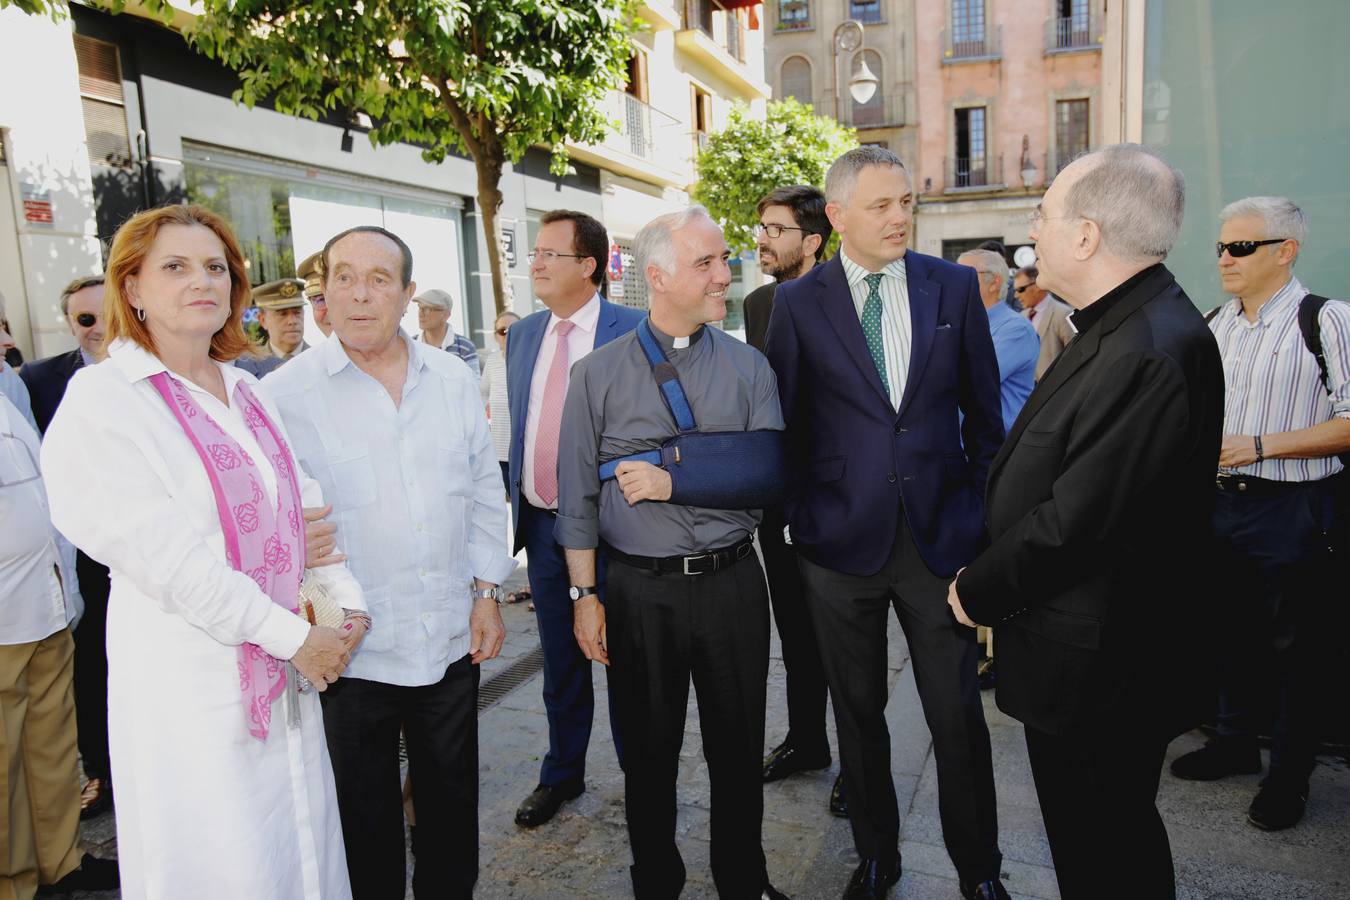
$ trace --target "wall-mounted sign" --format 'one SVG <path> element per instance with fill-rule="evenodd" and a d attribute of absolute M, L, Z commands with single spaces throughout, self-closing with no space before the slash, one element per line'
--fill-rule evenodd
<path fill-rule="evenodd" d="M 41 189 L 34 185 L 22 184 L 21 189 L 25 225 L 50 228 L 54 227 L 54 217 L 53 204 L 50 191 Z"/>
<path fill-rule="evenodd" d="M 616 243 L 612 243 L 609 252 L 608 275 L 609 279 L 613 282 L 621 282 L 623 275 L 623 267 L 622 252 L 620 246 Z M 622 296 L 621 292 L 618 296 Z"/>

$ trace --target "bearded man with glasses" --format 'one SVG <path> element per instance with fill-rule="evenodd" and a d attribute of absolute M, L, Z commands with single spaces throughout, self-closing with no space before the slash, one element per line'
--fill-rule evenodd
<path fill-rule="evenodd" d="M 1345 497 L 1343 455 L 1350 450 L 1350 305 L 1312 295 L 1291 271 L 1309 233 L 1306 218 L 1297 205 L 1282 197 L 1250 197 L 1229 204 L 1220 214 L 1222 225 L 1216 249 L 1223 290 L 1232 297 L 1213 312 L 1210 323 L 1222 355 L 1227 385 L 1222 450 L 1219 456 L 1214 524 L 1220 556 L 1214 570 L 1222 580 L 1215 590 L 1225 600 L 1221 646 L 1218 737 L 1173 761 L 1171 773 L 1186 780 L 1211 780 L 1263 771 L 1257 733 L 1272 734 L 1268 774 L 1246 813 L 1249 824 L 1267 831 L 1292 827 L 1303 817 L 1317 742 L 1323 683 L 1317 666 L 1331 651 L 1322 638 L 1336 631 L 1328 626 L 1334 557 L 1327 535 L 1336 533 L 1337 501 Z M 1258 719 L 1258 698 L 1268 690 L 1277 698 L 1273 723 Z"/>
<path fill-rule="evenodd" d="M 74 685 L 79 748 L 86 777 L 81 799 L 81 817 L 90 819 L 110 809 L 113 803 L 108 745 L 107 704 L 106 614 L 110 587 L 108 568 L 79 551 L 76 558 L 76 571 L 79 590 L 85 602 L 85 612 L 75 633 Z M 60 294 L 60 309 L 78 346 L 73 350 L 29 363 L 18 372 L 28 387 L 34 419 L 44 435 L 64 396 L 68 382 L 81 367 L 94 364 L 101 357 L 104 338 L 104 276 L 98 275 L 75 278 Z"/>

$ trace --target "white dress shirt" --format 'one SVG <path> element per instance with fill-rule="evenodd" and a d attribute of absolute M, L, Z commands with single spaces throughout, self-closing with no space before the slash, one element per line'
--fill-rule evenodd
<path fill-rule="evenodd" d="M 500 471 L 474 374 L 458 359 L 399 333 L 408 350 L 408 367 L 398 407 L 383 386 L 351 361 L 341 340 L 330 340 L 268 375 L 264 382 L 279 406 L 301 466 L 323 486 L 352 572 L 363 587 L 374 625 L 345 672 L 351 677 L 415 687 L 440 681 L 449 665 L 468 653 L 473 578 L 500 585 L 516 566 L 505 545 L 506 524 Z"/>
<path fill-rule="evenodd" d="M 911 345 L 911 323 L 905 261 L 903 257 L 886 265 L 881 271 L 883 277 L 877 289 L 882 300 L 882 338 L 892 405 L 898 411 L 906 385 Z M 858 317 L 861 323 L 865 303 L 870 290 L 865 278 L 870 272 L 852 260 L 842 250 L 839 254 Z"/>
<path fill-rule="evenodd" d="M 480 395 L 489 412 L 489 418 L 494 445 L 500 462 L 507 462 L 509 458 L 510 436 L 510 421 L 507 372 L 504 353 L 495 349 L 486 355 L 480 387 Z"/>
<path fill-rule="evenodd" d="M 52 525 L 39 463 L 40 440 L 36 431 L 7 397 L 0 393 L 0 599 L 0 646 L 38 642 L 65 627 L 74 615 L 73 605 L 62 586 L 71 580 L 64 570 L 59 578 L 60 554 Z"/>
<path fill-rule="evenodd" d="M 535 446 L 547 378 L 558 345 L 557 326 L 562 319 L 551 313 L 535 364 L 531 382 L 524 436 L 524 450 L 522 464 L 522 492 L 527 502 L 538 508 L 557 509 L 557 502 L 545 503 L 540 497 L 534 484 L 534 462 Z M 566 337 L 569 363 L 569 380 L 571 367 L 594 349 L 600 306 L 600 296 L 598 292 L 567 320 L 575 326 Z"/>

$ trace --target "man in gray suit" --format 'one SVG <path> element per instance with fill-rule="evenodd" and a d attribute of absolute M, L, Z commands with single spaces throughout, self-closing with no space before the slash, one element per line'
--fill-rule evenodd
<path fill-rule="evenodd" d="M 1073 309 L 1036 284 L 1038 269 L 1034 264 L 1018 270 L 1014 279 L 1014 290 L 1024 308 L 1023 314 L 1033 323 L 1040 341 L 1040 352 L 1034 372 L 1035 379 L 1038 383 L 1049 366 L 1075 335 L 1067 318 Z"/>

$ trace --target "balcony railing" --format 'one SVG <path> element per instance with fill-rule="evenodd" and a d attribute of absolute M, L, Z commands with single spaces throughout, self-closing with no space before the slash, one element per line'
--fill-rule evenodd
<path fill-rule="evenodd" d="M 963 28 L 942 31 L 943 64 L 996 60 L 1001 58 L 1001 26 L 986 27 L 982 30 Z"/>
<path fill-rule="evenodd" d="M 775 27 L 775 31 L 786 31 L 809 30 L 813 28 L 809 0 L 790 0 L 790 2 L 779 3 L 777 7 L 777 21 Z"/>
<path fill-rule="evenodd" d="M 849 18 L 855 19 L 863 24 L 879 24 L 884 21 L 881 0 L 853 0 L 848 5 Z"/>
<path fill-rule="evenodd" d="M 947 192 L 973 190 L 996 190 L 1005 187 L 1003 180 L 1003 160 L 1001 155 L 996 157 L 958 157 L 945 159 L 944 185 Z"/>
<path fill-rule="evenodd" d="M 686 0 L 685 9 L 685 20 L 686 28 L 697 29 L 722 48 L 735 60 L 744 64 L 746 57 L 746 37 L 734 10 L 725 10 L 717 0 Z"/>
<path fill-rule="evenodd" d="M 902 127 L 905 123 L 905 106 L 903 94 L 874 96 L 867 104 L 857 104 L 847 97 L 842 101 L 841 115 L 836 115 L 834 98 L 818 101 L 812 105 L 817 115 L 836 119 L 840 124 L 857 129 L 870 129 L 896 127 Z"/>
<path fill-rule="evenodd" d="M 1045 21 L 1045 45 L 1047 54 L 1064 52 L 1102 49 L 1097 31 L 1101 28 L 1098 18 L 1090 12 L 1083 12 L 1066 17 L 1051 17 Z"/>
<path fill-rule="evenodd" d="M 686 150 L 682 154 L 684 127 L 677 119 L 624 92 L 614 91 L 607 97 L 606 110 L 609 117 L 618 121 L 618 129 L 609 133 L 600 146 L 620 153 L 624 153 L 670 170 L 680 171 L 690 163 Z"/>

